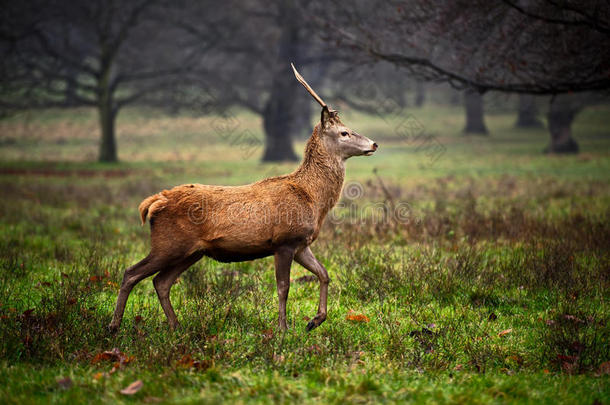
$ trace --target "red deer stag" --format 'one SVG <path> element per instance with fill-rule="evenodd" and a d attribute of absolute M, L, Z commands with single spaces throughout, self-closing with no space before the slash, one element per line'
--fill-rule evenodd
<path fill-rule="evenodd" d="M 177 186 L 146 198 L 139 206 L 142 223 L 149 219 L 151 232 L 151 250 L 148 256 L 125 271 L 109 330 L 117 331 L 121 323 L 127 299 L 134 286 L 143 279 L 157 273 L 153 281 L 161 305 L 172 329 L 178 327 L 178 321 L 170 301 L 170 290 L 179 275 L 204 256 L 223 262 L 246 261 L 273 255 L 275 260 L 275 271 L 279 301 L 279 327 L 286 330 L 286 303 L 289 291 L 291 264 L 294 260 L 318 277 L 320 288 L 318 312 L 306 327 L 311 330 L 325 321 L 327 314 L 327 293 L 329 281 L 327 270 L 315 257 L 310 248 L 311 243 L 317 238 L 324 218 L 340 197 L 345 173 L 345 160 L 353 156 L 371 156 L 378 147 L 373 141 L 349 129 L 340 121 L 337 111 L 330 109 L 308 84 L 292 65 L 296 78 L 322 107 L 321 122 L 316 125 L 306 147 L 302 164 L 291 174 L 270 178 L 244 186 L 221 186 L 194 184 Z"/>

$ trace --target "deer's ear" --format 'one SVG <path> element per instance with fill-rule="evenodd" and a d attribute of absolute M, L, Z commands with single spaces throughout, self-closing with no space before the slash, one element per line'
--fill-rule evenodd
<path fill-rule="evenodd" d="M 322 128 L 325 128 L 329 126 L 335 122 L 338 116 L 338 112 L 336 110 L 332 110 L 330 109 L 326 106 L 324 106 L 321 113 L 321 124 Z"/>
<path fill-rule="evenodd" d="M 328 126 L 330 122 L 331 118 L 331 113 L 326 105 L 322 108 L 321 117 L 321 127 L 324 128 Z"/>

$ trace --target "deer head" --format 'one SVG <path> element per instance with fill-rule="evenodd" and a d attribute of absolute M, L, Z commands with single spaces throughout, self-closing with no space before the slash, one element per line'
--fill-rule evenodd
<path fill-rule="evenodd" d="M 344 160 L 354 156 L 358 156 L 362 155 L 369 156 L 373 154 L 377 149 L 378 145 L 368 138 L 355 132 L 343 124 L 339 118 L 337 111 L 329 108 L 327 104 L 323 101 L 298 72 L 293 64 L 291 64 L 293 70 L 296 78 L 322 107 L 320 127 L 319 133 L 322 141 L 328 152 L 339 156 Z"/>

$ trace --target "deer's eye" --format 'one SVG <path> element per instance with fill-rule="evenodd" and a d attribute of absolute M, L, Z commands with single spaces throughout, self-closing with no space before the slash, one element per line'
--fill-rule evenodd
<path fill-rule="evenodd" d="M 340 135 L 344 136 L 348 136 L 350 134 L 346 131 L 344 131 L 340 133 L 342 134 Z"/>

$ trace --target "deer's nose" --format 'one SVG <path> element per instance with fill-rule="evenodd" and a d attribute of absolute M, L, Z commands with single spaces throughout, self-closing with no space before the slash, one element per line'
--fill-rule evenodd
<path fill-rule="evenodd" d="M 372 146 L 375 151 L 376 149 L 377 151 L 378 147 L 377 143 L 373 143 L 373 144 Z"/>

